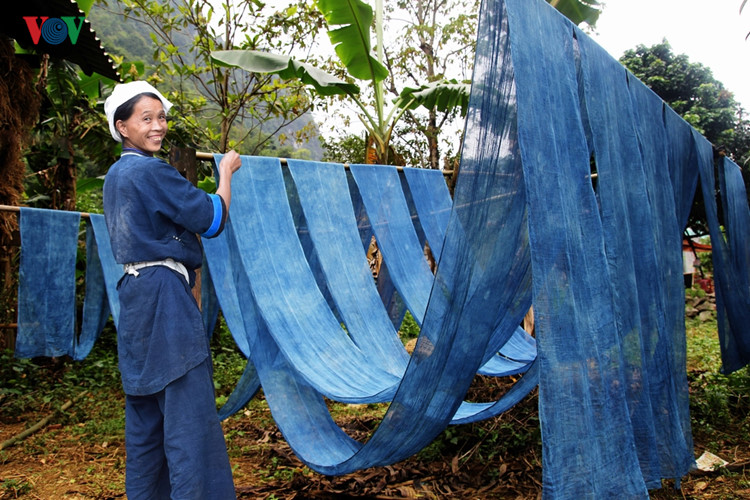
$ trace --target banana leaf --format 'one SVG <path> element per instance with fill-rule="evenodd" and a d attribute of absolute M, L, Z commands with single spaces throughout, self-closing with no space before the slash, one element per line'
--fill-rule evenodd
<path fill-rule="evenodd" d="M 601 3 L 595 0 L 546 0 L 561 13 L 575 24 L 578 25 L 585 22 L 591 26 L 594 26 L 601 12 Z"/>
<path fill-rule="evenodd" d="M 465 116 L 468 108 L 469 98 L 471 88 L 469 84 L 460 83 L 455 80 L 444 80 L 422 85 L 417 88 L 406 88 L 401 92 L 396 102 L 400 102 L 409 109 L 414 109 L 420 106 L 430 109 L 434 107 L 439 111 L 444 112 L 460 106 L 461 110 L 461 116 Z"/>
<path fill-rule="evenodd" d="M 351 76 L 357 79 L 376 82 L 382 81 L 388 76 L 389 72 L 372 52 L 370 37 L 370 28 L 373 22 L 373 10 L 368 4 L 358 0 L 317 0 L 317 5 L 326 20 L 329 27 L 329 37 L 339 58 Z M 334 29 L 335 25 L 340 27 Z"/>
<path fill-rule="evenodd" d="M 359 93 L 359 87 L 355 84 L 346 82 L 309 64 L 297 61 L 288 56 L 252 50 L 221 50 L 211 52 L 211 59 L 218 65 L 240 68 L 250 72 L 261 73 L 277 74 L 284 79 L 298 79 L 307 85 L 312 85 L 319 94 L 324 96 L 339 95 L 355 95 Z"/>

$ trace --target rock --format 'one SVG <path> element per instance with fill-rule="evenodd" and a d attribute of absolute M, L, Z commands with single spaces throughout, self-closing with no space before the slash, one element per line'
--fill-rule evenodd
<path fill-rule="evenodd" d="M 703 310 L 705 311 L 701 311 L 698 315 L 699 320 L 702 321 L 708 321 L 712 319 L 714 314 L 713 311 L 709 310 Z"/>

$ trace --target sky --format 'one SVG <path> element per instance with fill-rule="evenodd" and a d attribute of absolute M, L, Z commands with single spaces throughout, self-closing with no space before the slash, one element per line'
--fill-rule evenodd
<path fill-rule="evenodd" d="M 750 1 L 740 15 L 739 10 L 742 0 L 601 0 L 604 5 L 603 12 L 596 24 L 596 32 L 590 35 L 617 60 L 626 50 L 633 49 L 640 44 L 651 46 L 666 38 L 676 55 L 686 54 L 691 63 L 700 63 L 712 70 L 714 78 L 723 84 L 726 89 L 734 93 L 735 98 L 745 110 L 750 110 L 750 39 L 744 40 L 750 29 Z"/>

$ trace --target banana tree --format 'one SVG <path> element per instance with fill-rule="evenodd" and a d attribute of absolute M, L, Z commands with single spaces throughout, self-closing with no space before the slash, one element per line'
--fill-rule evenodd
<path fill-rule="evenodd" d="M 392 160 L 390 144 L 395 126 L 406 111 L 421 106 L 442 111 L 460 108 L 461 114 L 465 114 L 468 104 L 470 85 L 453 80 L 445 80 L 423 84 L 417 88 L 405 88 L 389 106 L 385 101 L 384 80 L 390 75 L 385 63 L 383 26 L 383 0 L 374 0 L 375 9 L 361 0 L 316 0 L 316 5 L 324 17 L 329 29 L 328 34 L 337 55 L 350 77 L 371 85 L 373 103 L 369 106 L 364 102 L 358 85 L 345 82 L 310 65 L 295 60 L 289 56 L 249 50 L 225 50 L 212 52 L 212 59 L 217 64 L 241 68 L 249 72 L 278 74 L 282 78 L 299 78 L 305 83 L 314 87 L 317 93 L 322 96 L 345 95 L 351 98 L 359 110 L 358 116 L 368 133 L 372 146 L 372 158 L 368 153 L 368 161 L 387 164 Z M 598 2 L 594 0 L 547 0 L 576 24 L 586 23 L 593 26 L 599 14 Z M 371 39 L 371 26 L 375 31 L 375 53 Z"/>
<path fill-rule="evenodd" d="M 328 34 L 338 58 L 352 78 L 372 85 L 374 103 L 371 107 L 364 102 L 358 85 L 345 82 L 308 64 L 297 61 L 289 56 L 249 50 L 212 51 L 213 62 L 259 73 L 274 73 L 283 78 L 298 78 L 315 89 L 318 94 L 323 96 L 344 95 L 350 97 L 360 111 L 358 115 L 373 143 L 374 156 L 370 160 L 379 163 L 390 163 L 390 143 L 394 128 L 405 111 L 421 106 L 436 106 L 441 110 L 450 109 L 458 105 L 465 113 L 468 103 L 469 85 L 453 81 L 435 82 L 416 88 L 405 89 L 387 110 L 382 82 L 390 75 L 384 64 L 383 39 L 383 0 L 375 0 L 375 11 L 366 3 L 360 0 L 317 0 L 316 4 L 329 26 Z M 370 31 L 374 19 L 377 54 L 373 53 Z"/>

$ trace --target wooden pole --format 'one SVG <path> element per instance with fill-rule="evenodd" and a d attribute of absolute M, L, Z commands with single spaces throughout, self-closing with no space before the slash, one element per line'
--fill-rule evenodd
<path fill-rule="evenodd" d="M 0 203 L 0 211 L 2 211 L 14 213 L 20 213 L 20 209 L 23 208 L 19 206 L 1 205 Z M 80 212 L 81 217 L 86 218 L 90 218 L 90 214 L 85 212 Z"/>
<path fill-rule="evenodd" d="M 195 149 L 187 147 L 172 147 L 169 152 L 169 162 L 176 170 L 195 186 L 198 182 L 197 169 L 197 160 L 196 162 L 197 153 Z M 200 309 L 202 310 L 201 295 L 201 270 L 200 268 L 195 271 L 195 285 L 192 290 L 193 295 Z"/>
<path fill-rule="evenodd" d="M 195 155 L 196 159 L 201 160 L 213 160 L 214 156 L 213 153 L 196 151 Z M 443 176 L 453 176 L 453 170 L 442 170 Z M 288 162 L 286 158 L 279 158 L 280 162 L 284 166 L 288 165 Z M 401 171 L 409 167 L 396 166 L 397 171 Z M 344 163 L 344 168 L 349 170 L 349 164 Z"/>

